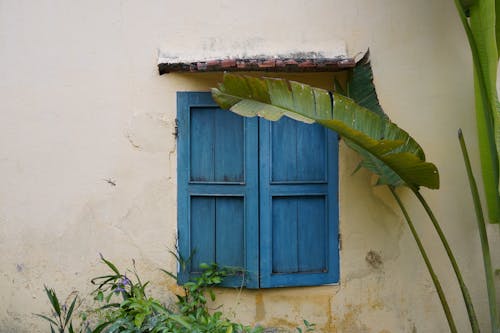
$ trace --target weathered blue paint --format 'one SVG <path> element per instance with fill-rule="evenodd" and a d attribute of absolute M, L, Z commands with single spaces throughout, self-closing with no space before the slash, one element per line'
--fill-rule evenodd
<path fill-rule="evenodd" d="M 338 282 L 339 272 L 338 233 L 338 141 L 336 133 L 329 131 L 318 125 L 309 125 L 288 119 L 284 119 L 271 123 L 261 118 L 259 125 L 260 189 L 260 272 L 261 280 L 260 287 L 303 286 L 324 284 Z"/>
<path fill-rule="evenodd" d="M 318 125 L 312 126 L 301 123 L 289 118 L 284 117 L 279 121 L 272 124 L 271 141 L 280 143 L 271 145 L 272 173 L 271 182 L 276 183 L 283 182 L 287 183 L 294 182 L 326 182 L 326 131 L 317 129 Z M 286 145 L 281 143 L 286 141 Z"/>
<path fill-rule="evenodd" d="M 217 263 L 224 263 L 224 265 L 235 267 L 245 267 L 244 256 L 244 214 L 244 201 L 243 197 L 218 197 L 216 200 L 216 224 L 215 228 L 216 240 L 215 248 L 216 252 L 215 257 Z"/>
<path fill-rule="evenodd" d="M 214 102 L 209 93 L 199 92 L 179 92 L 177 96 L 178 106 L 177 112 L 178 122 L 178 227 L 179 253 L 185 258 L 194 255 L 185 270 L 179 273 L 179 281 L 184 282 L 199 271 L 199 264 L 215 262 L 224 266 L 234 266 L 246 270 L 246 275 L 226 279 L 225 286 L 239 286 L 243 284 L 250 288 L 258 287 L 258 240 L 258 154 L 258 119 L 245 119 L 227 111 L 221 110 Z"/>
<path fill-rule="evenodd" d="M 338 144 L 336 134 L 316 125 L 306 125 L 287 118 L 273 123 L 258 118 L 244 118 L 218 108 L 208 93 L 178 92 L 178 105 L 179 137 L 178 145 L 178 232 L 180 253 L 185 259 L 194 252 L 193 257 L 186 270 L 178 274 L 181 282 L 198 273 L 199 264 L 214 262 L 227 266 L 240 267 L 247 271 L 243 282 L 241 277 L 229 278 L 225 285 L 267 288 L 271 287 L 316 285 L 337 282 L 339 274 L 338 233 Z"/>
<path fill-rule="evenodd" d="M 190 201 L 190 216 L 189 233 L 191 245 L 190 251 L 195 251 L 191 263 L 191 272 L 198 272 L 199 265 L 202 263 L 210 263 L 215 261 L 215 252 L 216 236 L 214 232 L 216 225 L 216 219 L 215 212 L 216 202 L 215 198 L 206 196 L 191 196 Z M 185 258 L 189 257 L 190 253 L 182 254 Z M 195 244 L 195 248 L 191 247 Z"/>

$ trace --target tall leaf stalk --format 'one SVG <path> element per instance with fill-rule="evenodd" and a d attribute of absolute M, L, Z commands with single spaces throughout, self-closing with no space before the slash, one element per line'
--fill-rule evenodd
<path fill-rule="evenodd" d="M 459 129 L 458 137 L 464 160 L 474 205 L 478 229 L 481 243 L 481 247 L 483 255 L 483 261 L 485 273 L 488 296 L 491 327 L 491 331 L 495 333 L 500 332 L 500 325 L 499 314 L 497 308 L 496 291 L 494 279 L 494 272 L 492 267 L 490 251 L 484 216 L 482 206 L 480 200 L 478 188 L 473 174 L 471 165 L 462 131 Z"/>
<path fill-rule="evenodd" d="M 467 286 L 466 286 L 459 268 L 454 255 L 444 234 L 432 210 L 428 204 L 425 199 L 418 190 L 412 189 L 413 192 L 418 199 L 428 215 L 437 233 L 449 259 L 452 266 L 461 290 L 462 294 L 469 318 L 471 326 L 473 332 L 480 332 L 479 326 L 471 298 Z"/>
<path fill-rule="evenodd" d="M 451 332 L 457 332 L 457 329 L 447 301 L 439 279 L 435 273 L 426 251 L 423 245 L 411 219 L 402 201 L 396 192 L 394 186 L 387 186 L 398 204 L 403 214 L 414 239 L 427 268 L 437 292 Z"/>

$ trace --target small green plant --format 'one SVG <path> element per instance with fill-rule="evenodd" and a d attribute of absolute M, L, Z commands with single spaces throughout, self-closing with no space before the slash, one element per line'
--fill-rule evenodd
<path fill-rule="evenodd" d="M 41 314 L 34 314 L 37 316 L 49 322 L 51 332 L 66 333 L 87 332 L 87 327 L 85 326 L 77 331 L 73 328 L 73 321 L 72 323 L 73 316 L 79 304 L 78 295 L 74 292 L 69 295 L 64 303 L 61 303 L 54 289 L 43 286 L 51 305 L 51 317 Z M 70 299 L 72 299 L 70 305 L 68 306 Z"/>
<path fill-rule="evenodd" d="M 114 333 L 118 332 L 139 333 L 147 332 L 156 333 L 202 333 L 206 332 L 215 333 L 258 333 L 264 330 L 259 327 L 254 328 L 230 321 L 220 311 L 210 312 L 207 305 L 208 297 L 214 302 L 216 296 L 212 288 L 221 283 L 225 277 L 235 273 L 233 269 L 220 268 L 215 264 L 200 264 L 201 272 L 199 276 L 183 285 L 184 292 L 177 295 L 177 302 L 170 304 L 165 304 L 158 300 L 147 295 L 146 288 L 150 282 L 142 282 L 133 261 L 133 269 L 128 276 L 122 272 L 110 261 L 101 256 L 101 261 L 111 270 L 109 274 L 96 277 L 90 282 L 97 287 L 92 294 L 97 306 L 88 312 L 89 316 L 93 316 L 94 328 L 90 328 L 87 319 L 78 330 L 74 329 L 71 319 L 77 307 L 77 296 L 74 297 L 69 308 L 61 305 L 54 291 L 46 287 L 46 292 L 52 307 L 53 318 L 43 315 L 36 315 L 50 322 L 51 332 L 66 333 Z M 162 270 L 171 277 L 176 278 L 175 274 Z"/>
<path fill-rule="evenodd" d="M 226 268 L 221 268 L 215 263 L 209 264 L 203 263 L 199 265 L 202 273 L 195 279 L 186 283 L 182 286 L 184 291 L 184 295 L 177 295 L 180 312 L 188 315 L 206 311 L 207 294 L 213 302 L 216 296 L 212 288 L 218 285 L 228 276 L 234 274 L 233 270 Z M 174 278 L 176 276 L 164 270 L 162 271 Z"/>
<path fill-rule="evenodd" d="M 105 304 L 96 309 L 102 318 L 93 332 L 145 332 L 152 331 L 158 322 L 164 322 L 169 318 L 172 313 L 165 308 L 161 303 L 153 298 L 147 296 L 145 289 L 149 282 L 143 283 L 138 275 L 133 260 L 133 274 L 135 278 L 135 282 L 128 278 L 125 273 L 121 273 L 113 263 L 107 260 L 101 255 L 101 259 L 107 266 L 111 270 L 110 274 L 97 277 L 91 280 L 91 283 L 97 286 L 93 293 L 95 301 Z"/>
<path fill-rule="evenodd" d="M 216 300 L 212 287 L 221 283 L 224 278 L 231 274 L 231 270 L 220 268 L 215 264 L 204 264 L 200 265 L 202 272 L 198 278 L 183 284 L 184 294 L 176 295 L 178 300 L 175 306 L 168 306 L 153 298 L 147 297 L 145 289 L 149 282 L 142 283 L 134 266 L 133 275 L 133 280 L 129 279 L 125 274 L 121 273 L 113 263 L 101 257 L 102 261 L 111 269 L 112 274 L 98 277 L 91 280 L 97 287 L 94 293 L 96 301 L 106 303 L 101 308 L 105 319 L 97 327 L 95 332 L 100 332 L 106 328 L 105 332 L 207 332 L 220 333 L 243 332 L 260 332 L 259 328 L 246 327 L 238 323 L 234 323 L 223 317 L 222 312 L 210 313 L 207 306 L 207 293 L 211 300 Z M 116 296 L 121 298 L 121 302 L 112 302 Z M 167 271 L 162 270 L 172 277 L 176 276 Z"/>
<path fill-rule="evenodd" d="M 316 324 L 310 322 L 306 320 L 303 320 L 304 326 L 304 331 L 301 327 L 297 327 L 296 329 L 298 333 L 309 332 L 314 332 Z"/>

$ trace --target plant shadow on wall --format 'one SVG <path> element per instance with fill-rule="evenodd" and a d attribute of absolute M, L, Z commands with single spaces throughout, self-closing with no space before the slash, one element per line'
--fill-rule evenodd
<path fill-rule="evenodd" d="M 473 332 L 479 332 L 479 326 L 470 295 L 450 246 L 433 212 L 420 191 L 421 187 L 439 189 L 439 174 L 435 165 L 426 161 L 423 149 L 409 134 L 390 121 L 380 106 L 373 82 L 373 75 L 367 52 L 351 72 L 345 89 L 336 81 L 335 92 L 331 92 L 300 83 L 281 79 L 251 77 L 225 73 L 223 81 L 218 88 L 212 88 L 212 96 L 221 107 L 247 117 L 259 116 L 272 121 L 276 121 L 285 116 L 307 123 L 318 123 L 338 133 L 348 146 L 360 154 L 362 159 L 357 169 L 364 167 L 378 176 L 377 185 L 387 186 L 400 208 L 432 279 L 438 295 L 451 332 L 458 332 L 445 295 L 438 277 L 435 273 L 431 262 L 397 189 L 403 187 L 409 189 L 421 203 L 439 237 L 452 266 L 460 287 Z M 488 245 L 483 242 L 485 266 L 491 268 Z M 494 286 L 488 285 L 488 291 L 491 298 L 495 296 Z M 491 318 L 495 323 L 496 309 Z M 471 178 L 471 189 L 474 186 Z M 480 225 L 485 223 L 478 220 Z"/>
<path fill-rule="evenodd" d="M 107 275 L 100 276 L 90 280 L 96 287 L 92 295 L 96 305 L 80 312 L 83 301 L 74 291 L 64 301 L 60 300 L 53 289 L 45 287 L 45 291 L 50 302 L 51 308 L 51 315 L 35 314 L 49 323 L 51 333 L 112 333 L 116 332 L 139 333 L 145 332 L 160 333 L 202 333 L 206 332 L 217 333 L 254 333 L 265 332 L 264 328 L 247 326 L 231 321 L 225 317 L 221 311 L 211 311 L 207 304 L 208 300 L 215 301 L 215 295 L 213 288 L 221 283 L 223 279 L 237 273 L 242 273 L 239 269 L 218 267 L 215 263 L 209 264 L 201 263 L 200 268 L 200 275 L 182 285 L 183 292 L 175 294 L 177 301 L 166 304 L 157 299 L 147 295 L 146 288 L 150 282 L 142 282 L 133 263 L 133 270 L 129 271 L 129 276 L 121 271 L 110 261 L 101 256 L 102 261 L 110 271 Z M 296 333 L 313 332 L 315 325 L 304 320 L 304 327 L 296 327 Z M 170 277 L 177 280 L 177 276 L 171 272 L 161 269 Z M 177 258 L 182 265 L 181 258 Z M 289 332 L 282 329 L 280 332 Z M 79 320 L 79 325 L 74 323 Z"/>

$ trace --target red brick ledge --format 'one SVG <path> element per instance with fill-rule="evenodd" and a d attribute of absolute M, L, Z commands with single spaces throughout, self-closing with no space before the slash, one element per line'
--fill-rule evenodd
<path fill-rule="evenodd" d="M 219 59 L 204 61 L 193 62 L 163 63 L 158 64 L 159 71 L 160 75 L 168 73 L 207 72 L 221 72 L 225 71 L 230 72 L 242 71 L 251 72 L 336 72 L 355 67 L 356 63 L 355 58 L 315 58 L 311 59 L 303 58 L 262 58 L 258 59 Z"/>

